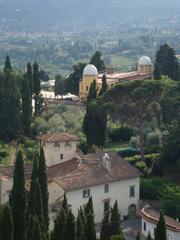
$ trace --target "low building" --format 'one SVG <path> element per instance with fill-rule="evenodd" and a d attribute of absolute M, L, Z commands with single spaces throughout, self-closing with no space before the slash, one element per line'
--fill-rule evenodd
<path fill-rule="evenodd" d="M 149 231 L 153 239 L 154 239 L 155 230 L 158 222 L 159 221 L 160 213 L 149 206 L 147 205 L 141 210 L 142 226 L 142 234 L 147 238 Z M 179 240 L 180 238 L 180 224 L 178 220 L 177 221 L 174 219 L 167 216 L 164 216 L 166 224 L 167 234 L 167 240 Z"/>
<path fill-rule="evenodd" d="M 99 92 L 102 87 L 102 78 L 105 74 L 108 87 L 112 87 L 119 83 L 119 82 L 137 80 L 141 80 L 148 79 L 152 78 L 153 72 L 152 64 L 151 59 L 147 56 L 143 56 L 139 59 L 137 69 L 136 71 L 127 72 L 123 72 L 119 73 L 120 72 L 114 72 L 114 70 L 113 69 L 109 69 L 106 71 L 102 73 L 98 73 L 97 69 L 94 65 L 90 64 L 87 65 L 84 69 L 83 73 L 83 77 L 79 84 L 79 98 L 81 101 L 85 101 L 89 92 L 90 86 L 95 79 L 96 83 L 97 91 Z"/>

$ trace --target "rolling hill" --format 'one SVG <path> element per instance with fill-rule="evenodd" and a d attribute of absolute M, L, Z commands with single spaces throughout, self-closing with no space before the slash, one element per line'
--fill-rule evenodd
<path fill-rule="evenodd" d="M 98 22 L 107 20 L 120 21 L 132 20 L 133 18 L 140 19 L 147 16 L 158 17 L 172 16 L 180 13 L 180 7 L 179 0 L 149 0 L 151 1 L 143 0 L 70 0 L 11 0 L 13 1 L 5 0 L 0 0 L 0 18 L 1 24 L 4 28 L 22 30 L 20 29 L 29 30 L 54 29 L 63 26 L 71 25 L 70 26 L 82 24 L 93 24 Z"/>

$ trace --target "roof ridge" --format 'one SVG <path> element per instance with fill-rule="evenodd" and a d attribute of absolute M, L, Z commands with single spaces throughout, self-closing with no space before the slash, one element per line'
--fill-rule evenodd
<path fill-rule="evenodd" d="M 55 137 L 57 134 L 58 133 L 54 133 L 51 137 L 48 138 L 48 141 Z"/>

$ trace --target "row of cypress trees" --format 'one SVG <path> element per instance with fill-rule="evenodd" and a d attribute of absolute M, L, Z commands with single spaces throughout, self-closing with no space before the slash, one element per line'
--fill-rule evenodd
<path fill-rule="evenodd" d="M 25 135 L 29 135 L 30 131 L 30 127 L 32 118 L 32 96 L 35 100 L 35 116 L 39 115 L 42 105 L 42 99 L 40 93 L 40 88 L 39 67 L 37 63 L 35 62 L 32 67 L 30 63 L 27 64 L 27 68 L 25 73 L 17 72 L 13 71 L 9 57 L 7 56 L 5 61 L 4 70 L 3 72 L 0 72 L 0 103 L 1 107 L 0 124 L 0 138 L 6 141 L 9 141 L 15 138 L 19 133 L 23 131 Z"/>
<path fill-rule="evenodd" d="M 30 189 L 29 193 L 27 194 L 25 189 L 25 185 L 24 166 L 22 153 L 20 151 L 17 153 L 17 157 L 14 171 L 13 184 L 12 190 L 10 196 L 9 204 L 4 207 L 1 215 L 0 224 L 0 239 L 13 240 L 46 240 L 49 238 L 48 233 L 49 224 L 48 209 L 48 191 L 46 169 L 44 154 L 43 150 L 41 149 L 40 155 L 34 158 L 33 167 L 31 176 Z"/>
<path fill-rule="evenodd" d="M 92 197 L 89 198 L 88 203 L 84 207 L 79 209 L 78 214 L 76 220 L 72 213 L 71 209 L 68 205 L 66 195 L 65 195 L 62 203 L 62 207 L 59 212 L 54 222 L 54 228 L 51 234 L 51 240 L 96 240 L 96 231 L 94 219 L 94 214 Z M 110 211 L 106 213 L 104 217 L 100 226 L 100 240 L 110 240 L 111 237 L 117 235 L 120 240 L 124 240 L 124 239 L 120 223 L 120 213 L 119 213 L 117 201 L 116 201 L 113 207 Z"/>

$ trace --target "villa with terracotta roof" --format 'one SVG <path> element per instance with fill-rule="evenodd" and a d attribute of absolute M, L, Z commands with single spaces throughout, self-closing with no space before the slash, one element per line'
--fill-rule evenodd
<path fill-rule="evenodd" d="M 72 134 L 62 133 L 50 133 L 37 137 L 40 147 L 43 147 L 46 161 L 48 181 L 50 218 L 51 220 L 56 214 L 61 205 L 64 193 L 66 193 L 68 203 L 71 207 L 73 212 L 77 217 L 78 209 L 87 203 L 90 196 L 93 198 L 95 217 L 95 222 L 97 223 L 101 221 L 105 213 L 114 204 L 117 199 L 118 205 L 122 215 L 136 215 L 139 207 L 139 181 L 141 174 L 137 169 L 126 161 L 123 160 L 117 153 L 113 152 L 104 153 L 104 152 L 85 155 L 77 148 L 78 138 Z M 0 203 L 3 204 L 8 200 L 8 194 L 12 187 L 13 173 L 14 166 L 1 168 L 0 171 Z M 25 172 L 27 183 L 33 167 L 29 164 L 25 166 Z"/>
<path fill-rule="evenodd" d="M 142 232 L 145 237 L 147 238 L 149 231 L 153 239 L 154 237 L 155 229 L 158 222 L 159 221 L 160 213 L 152 208 L 148 205 L 141 210 L 142 226 Z M 167 216 L 164 216 L 165 221 L 166 225 L 167 233 L 167 240 L 179 240 L 180 238 L 180 223 L 178 219 L 176 220 Z"/>
<path fill-rule="evenodd" d="M 58 208 L 60 207 L 64 193 L 66 193 L 69 205 L 71 206 L 73 212 L 76 216 L 79 208 L 87 203 L 89 197 L 92 196 L 94 204 L 95 218 L 95 222 L 99 222 L 103 219 L 104 214 L 114 203 L 117 200 L 122 215 L 133 214 L 137 213 L 139 201 L 139 180 L 141 173 L 133 166 L 126 161 L 123 160 L 118 154 L 113 152 L 107 153 L 97 153 L 85 155 L 77 149 L 78 139 L 71 134 L 59 133 L 51 134 L 42 135 L 37 138 L 39 141 L 40 147 L 43 147 L 47 166 L 47 172 L 49 183 L 49 194 L 50 216 L 55 215 Z"/>
<path fill-rule="evenodd" d="M 87 65 L 84 69 L 83 73 L 83 77 L 79 84 L 79 98 L 81 101 L 85 101 L 87 96 L 89 92 L 90 86 L 95 79 L 96 83 L 97 91 L 99 92 L 102 87 L 102 78 L 104 74 L 106 76 L 106 80 L 108 87 L 112 87 L 119 83 L 119 82 L 137 80 L 151 79 L 153 75 L 153 69 L 151 59 L 147 56 L 143 56 L 139 59 L 137 69 L 136 71 L 124 72 L 116 72 L 115 73 L 113 69 L 108 69 L 104 72 L 102 73 L 98 73 L 97 69 L 94 65 L 90 64 Z"/>

